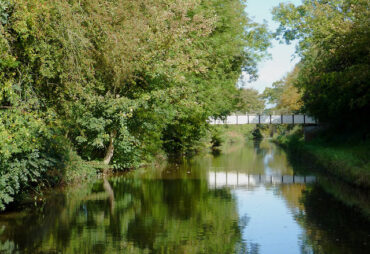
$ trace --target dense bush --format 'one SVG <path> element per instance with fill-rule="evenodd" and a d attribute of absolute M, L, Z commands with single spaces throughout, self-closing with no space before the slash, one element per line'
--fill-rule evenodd
<path fill-rule="evenodd" d="M 59 181 L 63 174 L 65 156 L 67 152 L 64 138 L 59 136 L 43 119 L 38 117 L 34 114 L 30 114 L 18 111 L 8 111 L 4 112 L 0 112 L 0 199 L 0 210 L 4 209 L 5 205 L 13 201 L 15 196 L 22 190 L 28 189 L 34 189 L 41 185 L 49 186 Z"/>

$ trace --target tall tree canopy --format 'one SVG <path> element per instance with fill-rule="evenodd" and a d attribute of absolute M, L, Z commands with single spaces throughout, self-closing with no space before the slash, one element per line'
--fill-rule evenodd
<path fill-rule="evenodd" d="M 321 121 L 343 126 L 346 124 L 353 127 L 369 127 L 363 120 L 367 116 L 370 109 L 369 60 L 369 51 L 370 39 L 369 35 L 370 21 L 369 0 L 336 0 L 332 1 L 322 0 L 305 0 L 299 7 L 292 4 L 281 4 L 273 10 L 274 19 L 281 24 L 276 34 L 288 42 L 299 39 L 298 54 L 302 57 L 301 65 L 295 85 L 303 91 L 303 101 L 307 111 L 317 117 Z"/>
<path fill-rule="evenodd" d="M 207 119 L 211 116 L 226 115 L 235 108 L 236 83 L 242 71 L 246 71 L 254 79 L 256 75 L 256 63 L 269 45 L 269 37 L 265 27 L 252 22 L 246 15 L 244 2 L 240 0 L 73 0 L 66 1 L 45 0 L 0 0 L 0 209 L 22 189 L 36 186 L 47 175 L 62 176 L 71 154 L 88 161 L 97 160 L 113 165 L 117 169 L 133 168 L 150 159 L 160 151 L 187 153 L 193 149 L 207 130 Z"/>

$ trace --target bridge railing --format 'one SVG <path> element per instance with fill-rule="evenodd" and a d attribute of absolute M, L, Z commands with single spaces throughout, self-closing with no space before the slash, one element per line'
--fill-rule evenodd
<path fill-rule="evenodd" d="M 213 125 L 220 125 L 224 124 L 228 125 L 247 124 L 311 124 L 309 125 L 317 124 L 317 120 L 312 117 L 305 115 L 265 115 L 247 114 L 245 115 L 233 115 L 227 116 L 226 120 L 216 119 L 209 119 L 209 123 Z"/>

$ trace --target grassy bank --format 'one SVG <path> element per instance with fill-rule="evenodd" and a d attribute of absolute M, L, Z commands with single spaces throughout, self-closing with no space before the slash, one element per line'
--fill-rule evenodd
<path fill-rule="evenodd" d="M 364 188 L 370 188 L 370 147 L 369 142 L 361 141 L 357 142 L 353 141 L 349 142 L 339 136 L 336 141 L 328 137 L 328 134 L 322 133 L 309 142 L 305 142 L 302 129 L 295 127 L 294 129 L 275 138 L 274 141 L 286 149 L 300 158 L 312 162 L 316 168 L 323 170 L 335 176 L 352 185 Z"/>

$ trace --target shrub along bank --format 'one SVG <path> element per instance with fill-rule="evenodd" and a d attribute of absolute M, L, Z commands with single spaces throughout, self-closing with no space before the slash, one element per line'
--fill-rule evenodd
<path fill-rule="evenodd" d="M 341 179 L 342 180 L 352 185 L 365 188 L 370 188 L 370 145 L 368 141 L 362 141 L 352 135 L 338 134 L 334 135 L 335 132 L 328 130 L 320 134 L 315 139 L 305 143 L 302 128 L 300 127 L 295 127 L 290 131 L 288 131 L 276 137 L 274 141 L 279 144 L 297 157 L 303 160 L 308 160 L 313 163 L 315 167 Z"/>

